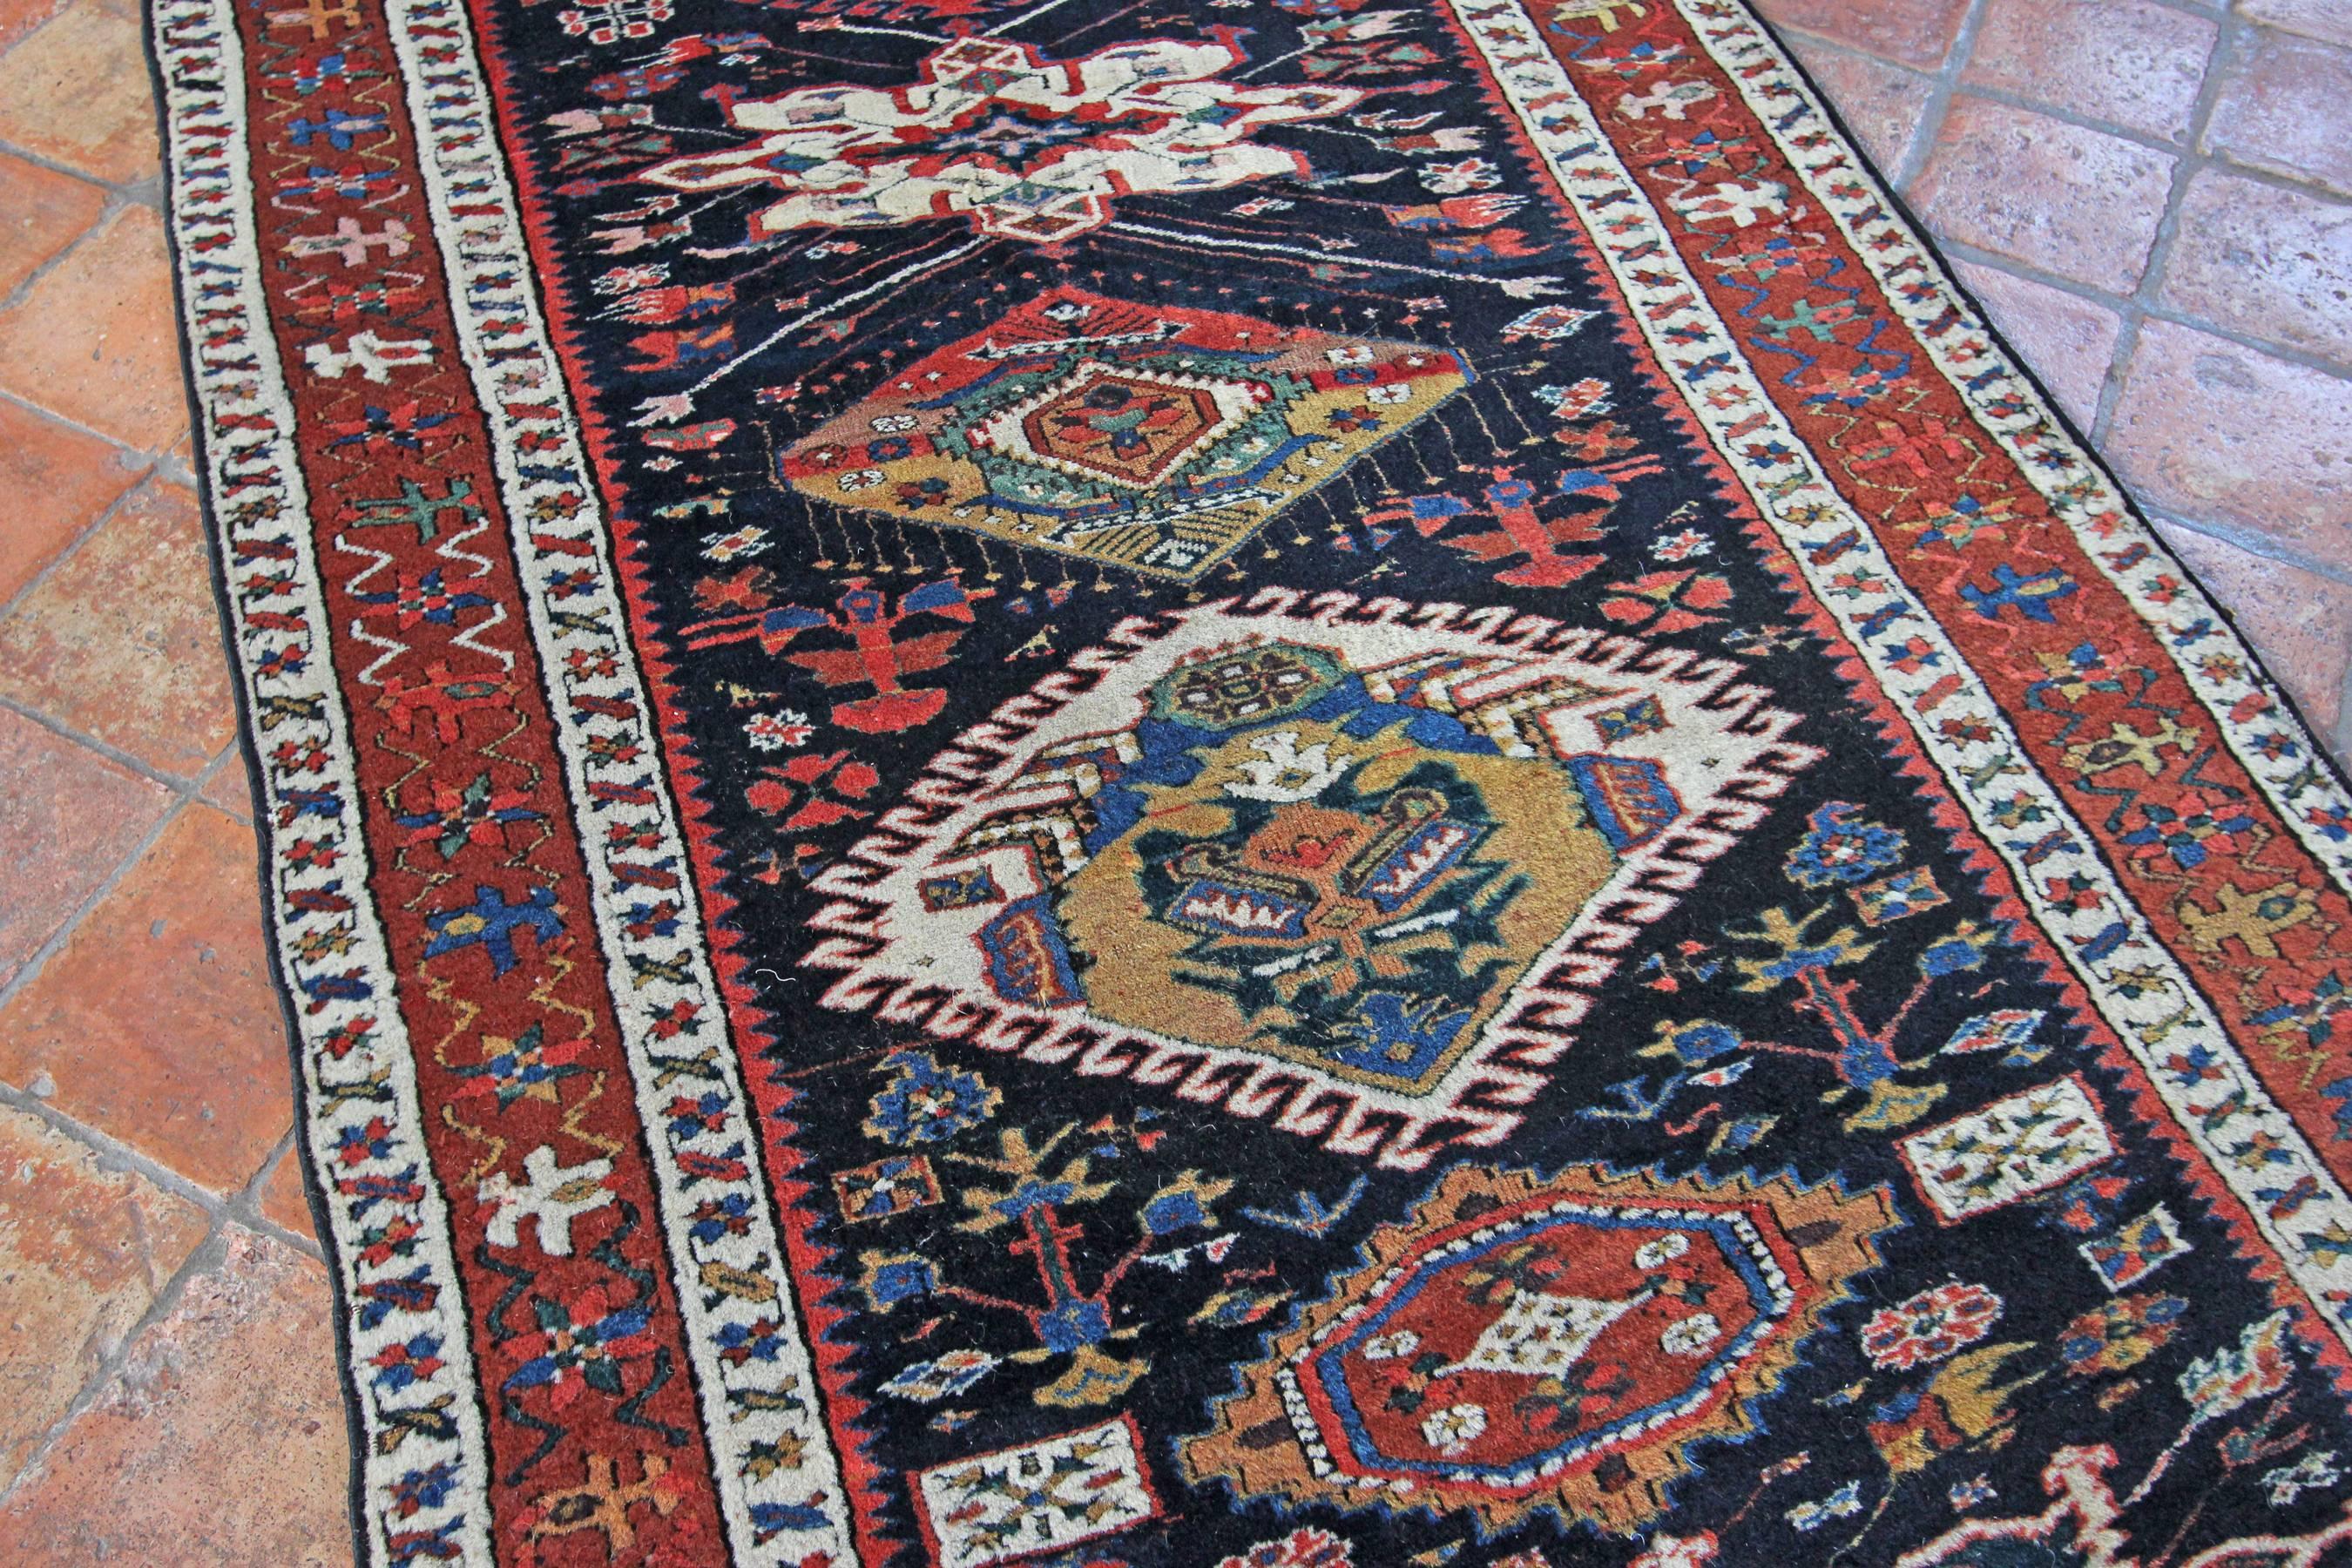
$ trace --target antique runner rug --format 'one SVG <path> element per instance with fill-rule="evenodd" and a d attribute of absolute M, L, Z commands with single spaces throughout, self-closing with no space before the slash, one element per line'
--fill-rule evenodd
<path fill-rule="evenodd" d="M 1984 321 L 1767 31 L 1735 0 L 152 0 L 179 284 L 223 598 L 241 669 L 314 1206 L 336 1280 L 364 1563 L 1118 1568 L 1689 1568 L 1801 1563 L 2314 1568 L 2352 1559 L 2352 800 L 2277 689 Z"/>

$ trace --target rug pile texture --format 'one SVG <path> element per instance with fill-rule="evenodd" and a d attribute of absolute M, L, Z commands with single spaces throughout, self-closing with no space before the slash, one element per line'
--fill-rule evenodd
<path fill-rule="evenodd" d="M 364 1563 L 1089 1568 L 2315 1567 L 2352 1558 L 2352 801 L 2273 684 L 1977 312 L 1763 26 L 1733 0 L 152 0 L 178 278 L 209 509 L 268 842 L 264 877 L 297 1045 L 303 1159 L 337 1287 Z"/>

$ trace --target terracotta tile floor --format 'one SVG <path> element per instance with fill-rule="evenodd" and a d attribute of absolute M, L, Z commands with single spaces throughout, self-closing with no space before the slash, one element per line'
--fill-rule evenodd
<path fill-rule="evenodd" d="M 282 1025 L 265 972 L 248 809 L 190 480 L 136 0 L 0 0 L 0 1562 L 268 1564 L 341 1561 L 344 1437 L 332 1373 L 327 1289 L 294 1164 Z M 1813 71 L 2074 416 L 2089 429 L 2343 756 L 2352 746 L 2352 4 L 2311 0 L 1767 0 Z"/>

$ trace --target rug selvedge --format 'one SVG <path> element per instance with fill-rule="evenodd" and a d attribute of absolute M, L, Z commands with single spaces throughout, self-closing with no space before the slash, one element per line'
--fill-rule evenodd
<path fill-rule="evenodd" d="M 2352 1253 L 2338 1110 L 2351 807 L 2255 667 L 1920 254 L 1774 50 L 1736 7 L 1455 6 L 1426 38 L 1388 14 L 1301 6 L 1306 44 L 1284 58 L 1320 85 L 1246 100 L 1355 114 L 1438 196 L 1498 184 L 1478 142 L 1366 109 L 1476 49 L 1587 232 L 1544 238 L 1517 196 L 1372 206 L 1402 235 L 1466 235 L 1355 258 L 1234 236 L 1321 288 L 1419 274 L 1504 306 L 1500 342 L 1532 358 L 1599 316 L 1657 367 L 1512 398 L 1496 363 L 1407 321 L 1396 330 L 1267 328 L 1340 373 L 1269 396 L 1231 359 L 1184 365 L 1220 307 L 1135 302 L 1139 275 L 1025 286 L 1073 325 L 1034 385 L 942 436 L 982 438 L 945 465 L 889 426 L 937 405 L 879 388 L 759 388 L 751 405 L 858 419 L 857 446 L 803 426 L 753 462 L 806 508 L 821 574 L 780 594 L 767 532 L 693 469 L 727 466 L 738 421 L 699 406 L 757 353 L 726 324 L 625 334 L 650 397 L 585 389 L 587 320 L 501 53 L 545 17 L 173 4 L 156 10 L 205 461 L 271 809 L 280 957 L 299 1001 L 310 1167 L 322 1178 L 360 1412 L 362 1540 L 372 1561 L 1097 1561 L 1530 1563 L 1632 1534 L 1656 1568 L 1737 1551 L 1769 1522 L 1942 1563 L 2016 1541 L 2087 1563 L 2172 1561 L 2206 1506 L 2147 1529 L 2169 1470 L 2207 1474 L 2294 1520 L 2307 1562 L 2342 1530 L 2329 1378 L 2343 1368 Z M 1160 129 L 1025 180 L 770 226 L 915 222 L 901 288 L 986 241 L 1170 233 L 1129 201 L 1192 187 L 1275 214 L 1314 165 L 1291 145 L 1130 195 L 1098 171 L 1182 150 L 1162 102 L 1127 105 L 1124 69 L 1201 83 L 1263 57 L 1215 28 L 1213 43 L 941 46 L 987 92 L 1051 80 Z M 1571 1198 L 1428 1331 L 1468 1334 L 1394 1401 L 1462 1396 L 1404 1423 L 1343 1424 L 1357 1464 L 1444 1463 L 1409 1500 L 1393 1479 L 1339 1483 L 1276 1361 L 1354 1310 L 1350 1294 L 1454 1219 L 1534 1193 Z M 663 44 L 669 0 L 614 0 L 557 18 L 592 51 L 652 47 L 555 120 L 561 197 L 639 203 L 623 254 L 693 231 L 604 173 L 668 151 L 630 106 L 698 60 L 767 68 L 754 24 Z M 1812 594 L 1794 622 L 1835 648 L 1897 769 L 1939 803 L 1918 825 L 1811 793 L 1788 634 L 1717 551 Z M 1774 1257 L 1822 1293 L 1747 1291 L 1756 1334 L 1684 1310 L 1625 1350 L 1631 1324 L 1724 1283 L 1694 1264 L 1601 1261 L 1591 1226 L 1642 1201 L 1702 1209 L 1719 1190 L 1769 1196 L 1725 1258 Z M 2014 1289 L 1932 1286 L 1843 1321 L 1887 1247 L 1955 1244 L 1988 1215 L 2078 1257 L 2088 1304 L 2063 1326 Z M 1692 1489 L 1760 1445 L 1803 1372 L 1817 1407 L 1867 1409 L 1868 1462 L 1800 1500 L 1812 1447 L 1747 1464 L 1756 1489 L 1719 1510 Z M 1324 561 L 1379 576 L 1413 550 L 1445 590 L 1310 572 L 1307 598 L 1222 601 L 1194 586 L 1136 619 L 1089 622 L 1125 570 L 1237 586 Z M 1629 1354 L 1667 1436 L 1545 1450 L 1526 1465 L 1479 1380 L 1525 1380 L 1516 1431 L 1596 1421 Z M 2099 1420 L 2033 1462 L 2037 1384 L 2100 1378 L 2099 1406 L 2185 1401 L 2164 1444 Z M 1612 977 L 1665 1004 L 1605 1085 L 1577 1062 Z M 1827 1192 L 1798 1108 L 1757 1102 L 1755 1066 L 1824 1107 L 1839 1194 L 1804 1201 L 1876 1219 L 1822 1229 L 1784 1205 Z M 1734 1408 L 1658 1384 L 1717 1338 L 1769 1345 Z M 638 324 L 728 317 L 733 288 L 637 271 L 623 301 Z M 1256 458 L 1301 464 L 1250 524 L 1181 540 Z M 1643 487 L 1678 462 L 1703 476 L 1627 576 L 1620 552 Z M 1272 1188 L 1232 1152 L 1233 1118 L 1339 1164 Z M 1769 829 L 1739 919 L 1701 923 L 1711 860 Z M 829 1057 L 779 1056 L 817 988 L 866 1020 Z M 653 531 L 684 529 L 709 564 L 683 617 L 650 562 Z M 760 889 L 810 888 L 814 950 L 767 944 Z M 1063 480 L 1129 497 L 1118 515 L 1174 532 L 1088 533 Z M 1613 895 L 1644 907 L 1583 954 L 1554 944 Z M 1580 1135 L 1525 1166 L 1527 1106 L 1549 1103 Z M 1622 292 L 1598 312 L 1535 301 L 1597 266 Z M 925 378 L 996 346 L 986 324 L 934 337 Z M 1748 665 L 1685 710 L 1692 647 Z M 1140 950 L 1221 1013 L 1113 971 Z M 1973 1458 L 2062 1500 L 2012 1515 Z M 976 706 L 952 671 L 994 650 L 1012 672 Z M 1024 555 L 1006 499 L 1063 509 Z M 1321 1249 L 1326 1276 L 1289 1273 L 1255 1241 Z M 1529 892 L 1539 842 L 1584 880 Z M 2276 1310 L 2174 1283 L 2266 1281 Z M 1139 689 L 1097 693 L 1140 648 L 1163 658 Z M 814 6 L 803 37 L 887 34 Z M 1771 756 L 1717 795 L 1734 741 Z M 1436 429 L 1461 481 L 1408 455 Z"/>

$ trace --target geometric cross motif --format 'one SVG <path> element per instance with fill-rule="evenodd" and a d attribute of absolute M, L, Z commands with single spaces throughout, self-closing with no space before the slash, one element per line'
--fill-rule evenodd
<path fill-rule="evenodd" d="M 1467 365 L 1448 351 L 1276 324 L 1239 315 L 1128 303 L 1063 286 L 913 364 L 781 454 L 781 478 L 810 498 L 914 521 L 971 530 L 1009 542 L 1180 580 L 1200 576 L 1293 502 L 1334 478 L 1357 457 L 1391 439 L 1469 383 Z"/>
<path fill-rule="evenodd" d="M 2077 1077 L 2069 1076 L 1991 1103 L 1979 1110 L 1904 1138 L 1898 1146 L 1922 1193 L 1946 1223 L 1957 1221 L 2056 1186 L 2114 1154 L 2115 1146 L 2094 1097 Z"/>
<path fill-rule="evenodd" d="M 934 1035 L 1103 1076 L 1128 1076 L 1386 1163 L 1417 1169 L 1446 1141 L 1495 1142 L 1514 1126 L 1633 926 L 1662 915 L 1728 837 L 1816 753 L 1779 740 L 1787 721 L 1725 665 L 1661 656 L 1614 635 L 1562 628 L 1499 643 L 1445 606 L 1307 607 L 1281 594 L 1126 626 L 1115 644 L 1079 655 L 1086 683 L 1056 679 L 937 759 L 891 826 L 812 882 L 837 899 L 809 921 L 825 939 L 804 962 L 840 972 L 822 1004 L 926 1024 Z M 1654 703 L 1660 726 L 1631 736 L 1601 721 L 1635 698 Z"/>
<path fill-rule="evenodd" d="M 1142 1442 L 1131 1417 L 1121 1417 L 1077 1431 L 923 1470 L 912 1477 L 922 1532 L 934 1562 L 942 1568 L 983 1568 L 1124 1531 L 1161 1512 L 1139 1456 Z"/>

